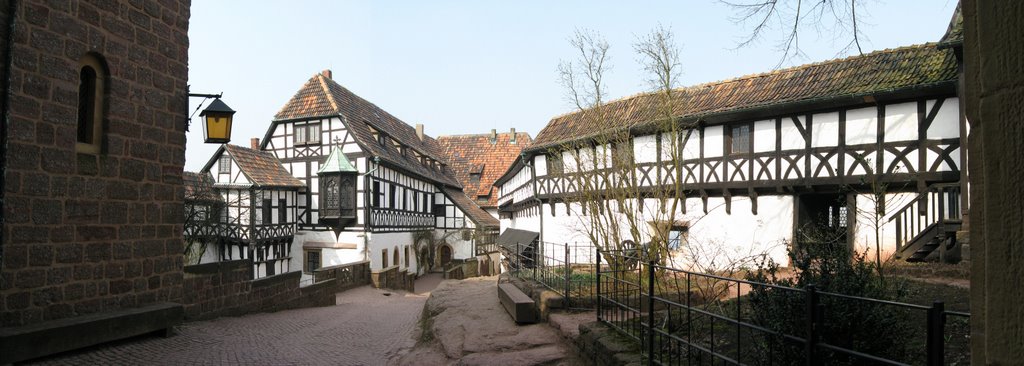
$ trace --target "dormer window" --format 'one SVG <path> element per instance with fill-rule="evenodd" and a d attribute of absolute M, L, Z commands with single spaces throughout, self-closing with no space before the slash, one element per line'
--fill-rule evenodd
<path fill-rule="evenodd" d="M 396 150 L 397 151 L 404 156 L 405 154 L 405 146 L 396 140 L 392 139 L 391 141 L 393 146 Z"/>
<path fill-rule="evenodd" d="M 367 126 L 373 138 L 377 143 L 381 145 L 385 145 L 386 141 L 385 140 L 385 136 L 378 131 L 378 130 L 371 126 L 367 123 Z M 364 122 L 366 122 L 365 119 Z"/>
<path fill-rule="evenodd" d="M 294 135 L 295 145 L 318 145 L 321 141 L 321 126 L 319 121 L 314 122 L 300 123 L 294 124 Z"/>
<path fill-rule="evenodd" d="M 479 183 L 479 182 L 481 178 L 481 173 L 470 173 L 470 181 L 473 183 Z"/>

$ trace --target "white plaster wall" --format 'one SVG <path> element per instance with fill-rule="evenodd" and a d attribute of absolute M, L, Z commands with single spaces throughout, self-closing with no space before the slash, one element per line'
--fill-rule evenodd
<path fill-rule="evenodd" d="M 220 257 L 219 255 L 220 251 L 220 247 L 217 243 L 208 244 L 203 254 L 200 258 L 198 264 L 211 263 L 220 261 Z"/>
<path fill-rule="evenodd" d="M 754 124 L 753 139 L 754 137 L 754 152 L 769 152 L 775 150 L 776 132 L 774 120 L 765 120 L 761 121 L 756 121 Z"/>
<path fill-rule="evenodd" d="M 673 257 L 673 262 L 677 267 L 694 269 L 720 266 L 730 263 L 737 265 L 754 266 L 756 257 L 764 255 L 781 264 L 788 265 L 787 244 L 792 239 L 793 217 L 793 200 L 791 196 L 761 196 L 758 201 L 759 215 L 752 215 L 750 199 L 746 197 L 733 197 L 731 214 L 725 213 L 724 198 L 709 198 L 709 213 L 705 216 L 700 198 L 686 199 L 688 213 L 684 215 L 679 209 L 675 215 L 676 220 L 689 221 L 691 225 L 687 241 Z M 545 204 L 544 225 L 544 241 L 562 244 L 589 245 L 590 241 L 586 235 L 590 217 L 580 215 L 580 206 L 572 203 L 567 211 L 565 204 L 556 204 L 553 217 L 550 213 L 549 206 Z M 666 220 L 672 215 L 657 213 L 658 207 L 657 200 L 649 199 L 644 202 L 643 221 Z M 650 242 L 651 229 L 645 226 L 641 226 L 641 238 L 631 238 L 628 222 L 623 221 L 619 229 L 623 240 L 632 239 L 639 243 Z M 562 247 L 552 247 L 545 250 L 548 255 L 563 256 Z M 589 256 L 589 248 L 582 253 L 573 253 L 573 255 Z"/>
<path fill-rule="evenodd" d="M 946 98 L 943 103 L 927 132 L 927 139 L 960 138 L 959 127 L 959 102 L 958 98 Z M 933 99 L 927 102 L 927 110 L 931 111 L 936 103 Z"/>
<path fill-rule="evenodd" d="M 854 229 L 854 250 L 866 256 L 867 260 L 874 261 L 876 248 L 875 234 L 876 226 L 871 211 L 875 204 L 871 194 L 859 194 L 856 202 L 857 210 L 857 217 Z M 896 247 L 896 232 L 895 221 L 889 221 L 890 217 L 894 216 L 898 211 L 912 201 L 918 195 L 915 193 L 895 193 L 886 195 L 886 214 L 878 223 L 877 228 L 880 236 L 882 260 L 884 262 L 894 254 Z"/>
<path fill-rule="evenodd" d="M 446 243 L 453 249 L 453 259 L 465 259 L 474 256 L 473 245 L 472 240 L 462 240 L 462 233 L 456 233 L 451 235 L 446 239 Z M 447 233 L 461 230 L 453 230 L 437 229 L 435 237 L 439 237 Z"/>
<path fill-rule="evenodd" d="M 291 258 L 289 269 L 291 271 L 302 271 L 304 263 L 303 245 L 307 242 L 336 242 L 350 244 L 356 244 L 356 249 L 341 249 L 323 248 L 321 251 L 321 266 L 326 267 L 358 262 L 364 260 L 364 245 L 361 232 L 342 232 L 339 237 L 335 237 L 333 232 L 329 231 L 313 231 L 301 230 L 296 232 L 290 252 Z"/>
<path fill-rule="evenodd" d="M 657 161 L 657 143 L 655 135 L 646 135 L 634 137 L 633 145 L 634 153 L 634 158 L 637 163 L 649 163 Z"/>
<path fill-rule="evenodd" d="M 590 243 L 585 230 L 589 227 L 590 217 L 581 215 L 582 205 L 574 203 L 569 204 L 568 210 L 564 203 L 557 203 L 552 211 L 551 205 L 544 205 L 544 214 L 542 215 L 544 222 L 544 240 L 549 242 L 568 243 Z"/>
<path fill-rule="evenodd" d="M 399 260 L 398 267 L 403 269 L 404 261 L 404 254 L 402 248 L 406 245 L 410 245 L 410 256 L 414 256 L 411 248 L 413 244 L 413 232 L 400 232 L 398 233 L 370 233 L 369 247 L 370 267 L 372 271 L 378 271 L 383 269 L 382 264 L 381 252 L 384 248 L 388 250 L 388 268 L 393 267 L 397 264 L 392 262 L 394 249 L 398 247 L 399 253 Z M 410 258 L 410 263 L 411 271 L 416 270 L 416 264 L 414 258 Z"/>
<path fill-rule="evenodd" d="M 719 125 L 720 126 L 710 126 L 705 128 L 704 133 L 704 157 L 708 158 L 721 156 L 724 152 L 724 138 L 723 133 L 724 127 Z"/>
<path fill-rule="evenodd" d="M 542 176 L 547 175 L 547 162 L 546 155 L 537 155 L 532 158 L 533 165 L 536 169 L 537 176 Z"/>
<path fill-rule="evenodd" d="M 918 125 L 917 102 L 909 102 L 905 103 L 885 105 L 885 131 L 884 138 L 886 142 L 903 141 L 912 141 L 918 139 Z"/>
<path fill-rule="evenodd" d="M 839 112 L 830 112 L 826 113 L 814 114 L 812 120 L 812 147 L 825 147 L 838 146 L 839 128 Z"/>
<path fill-rule="evenodd" d="M 846 110 L 846 145 L 872 144 L 877 143 L 878 134 L 877 133 L 877 114 L 878 112 L 876 107 L 868 107 L 864 108 Z"/>
<path fill-rule="evenodd" d="M 780 134 L 781 134 L 781 150 L 805 149 L 805 141 L 795 124 L 792 118 L 787 117 L 782 119 Z M 799 116 L 799 119 L 802 125 L 806 117 L 804 116 Z"/>
<path fill-rule="evenodd" d="M 700 137 L 699 132 L 695 129 L 690 129 L 682 132 L 683 134 L 682 139 L 683 139 L 682 154 L 683 160 L 696 159 L 700 158 Z"/>
<path fill-rule="evenodd" d="M 793 196 L 759 196 L 758 201 L 758 214 L 754 215 L 751 210 L 751 202 L 748 197 L 733 196 L 731 206 L 731 214 L 726 213 L 724 198 L 708 198 L 708 214 L 704 214 L 701 198 L 691 198 L 686 201 L 688 213 L 681 216 L 691 224 L 683 249 L 676 252 L 673 257 L 674 265 L 679 268 L 701 269 L 718 268 L 729 265 L 754 267 L 758 258 L 766 257 L 782 265 L 788 265 L 787 244 L 792 241 L 793 218 Z"/>

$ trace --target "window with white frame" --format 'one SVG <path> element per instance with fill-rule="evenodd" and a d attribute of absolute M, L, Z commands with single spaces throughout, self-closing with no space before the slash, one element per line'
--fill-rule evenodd
<path fill-rule="evenodd" d="M 300 123 L 294 124 L 294 135 L 295 145 L 305 145 L 320 144 L 321 138 L 321 125 L 319 121 L 314 122 Z"/>

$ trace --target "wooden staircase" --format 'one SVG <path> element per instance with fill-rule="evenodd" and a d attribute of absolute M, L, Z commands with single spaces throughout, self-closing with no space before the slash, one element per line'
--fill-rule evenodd
<path fill-rule="evenodd" d="M 908 262 L 917 262 L 938 260 L 939 254 L 953 249 L 957 246 L 956 235 L 962 224 L 960 201 L 961 197 L 960 187 L 958 183 L 933 185 L 893 215 L 889 221 L 895 221 L 896 229 L 896 258 L 902 259 Z"/>

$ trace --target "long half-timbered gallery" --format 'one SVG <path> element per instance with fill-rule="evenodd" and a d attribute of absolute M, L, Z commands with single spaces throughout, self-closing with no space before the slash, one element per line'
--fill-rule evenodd
<path fill-rule="evenodd" d="M 932 43 L 892 49 L 678 89 L 671 104 L 673 129 L 655 122 L 662 98 L 650 92 L 606 103 L 599 113 L 591 110 L 554 117 L 525 152 L 498 181 L 501 227 L 539 232 L 543 241 L 588 243 L 591 228 L 587 215 L 605 215 L 609 212 L 586 212 L 579 193 L 586 185 L 580 180 L 599 179 L 603 166 L 595 161 L 617 162 L 610 156 L 625 153 L 636 166 L 630 174 L 642 190 L 679 185 L 685 198 L 667 241 L 674 250 L 691 245 L 710 245 L 733 257 L 767 255 L 779 263 L 788 263 L 787 247 L 804 238 L 812 225 L 829 227 L 842 234 L 842 241 L 862 252 L 874 250 L 876 225 L 883 253 L 917 261 L 940 254 L 953 258 L 960 247 L 954 241 L 962 213 L 966 211 L 965 140 L 967 131 L 958 94 L 958 61 L 953 50 Z M 658 200 L 640 192 L 632 207 L 641 212 L 640 220 L 654 220 L 652 213 L 660 209 Z M 609 144 L 607 134 L 623 132 L 616 126 L 628 126 L 628 139 Z M 624 236 L 623 240 L 644 243 L 653 238 Z M 669 152 L 669 146 L 679 146 L 679 151 Z"/>
<path fill-rule="evenodd" d="M 216 243 L 203 255 L 202 262 L 252 258 L 255 278 L 291 271 L 303 271 L 306 279 L 316 269 L 368 260 L 373 273 L 394 272 L 397 277 L 414 276 L 427 268 L 417 260 L 417 249 L 426 250 L 426 246 L 414 242 L 417 233 L 425 232 L 444 241 L 433 255 L 435 268 L 476 255 L 477 230 L 497 230 L 498 222 L 464 194 L 449 165 L 443 150 L 433 138 L 424 134 L 421 125 L 414 128 L 336 83 L 328 69 L 309 79 L 275 116 L 262 140 L 254 138 L 249 148 L 226 144 L 216 152 L 199 174 L 210 178 L 226 207 Z"/>

